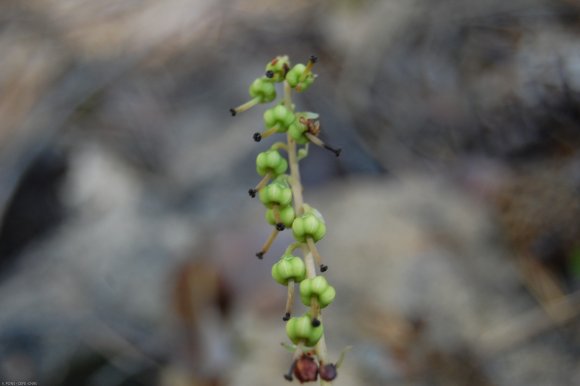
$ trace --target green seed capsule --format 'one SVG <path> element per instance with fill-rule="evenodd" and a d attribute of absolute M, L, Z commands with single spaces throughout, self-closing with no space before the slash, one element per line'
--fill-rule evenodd
<path fill-rule="evenodd" d="M 291 87 L 295 89 L 300 92 L 307 90 L 311 86 L 315 79 L 315 75 L 309 71 L 305 76 L 303 76 L 305 72 L 307 67 L 303 64 L 297 64 L 286 74 L 286 79 Z"/>
<path fill-rule="evenodd" d="M 287 182 L 281 176 L 260 190 L 259 195 L 260 200 L 266 207 L 271 208 L 275 206 L 284 207 L 288 206 L 292 201 L 292 192 Z"/>
<path fill-rule="evenodd" d="M 256 168 L 257 172 L 260 176 L 264 176 L 268 173 L 270 173 L 272 177 L 275 177 L 285 173 L 288 167 L 288 164 L 285 158 L 276 150 L 267 150 L 267 151 L 259 153 L 256 159 Z"/>
<path fill-rule="evenodd" d="M 272 225 L 277 225 L 276 217 L 273 210 L 278 210 L 279 217 L 280 221 L 285 227 L 290 228 L 295 218 L 295 212 L 292 206 L 288 204 L 288 206 L 281 208 L 274 209 L 274 208 L 267 209 L 265 214 L 265 218 L 268 223 Z"/>
<path fill-rule="evenodd" d="M 309 140 L 305 134 L 308 129 L 307 125 L 303 121 L 305 120 L 300 118 L 305 118 L 305 113 L 296 113 L 296 118 L 290 126 L 289 125 L 288 131 L 289 135 L 299 144 L 305 144 L 309 142 Z"/>
<path fill-rule="evenodd" d="M 316 242 L 323 238 L 326 232 L 326 228 L 324 220 L 318 211 L 314 209 L 307 212 L 303 215 L 295 219 L 292 225 L 293 234 L 297 241 L 305 242 L 307 237 L 311 237 Z"/>
<path fill-rule="evenodd" d="M 284 79 L 287 71 L 290 66 L 290 64 L 288 56 L 278 56 L 275 58 L 266 65 L 266 72 L 268 77 L 274 82 L 282 82 Z"/>
<path fill-rule="evenodd" d="M 267 103 L 273 101 L 276 97 L 276 90 L 274 85 L 269 79 L 265 78 L 258 78 L 251 84 L 249 89 L 249 93 L 252 98 L 258 98 L 258 103 Z"/>
<path fill-rule="evenodd" d="M 263 116 L 264 120 L 265 127 L 269 129 L 269 128 L 276 127 L 278 133 L 286 132 L 295 119 L 294 113 L 283 105 L 279 105 L 265 111 Z"/>
<path fill-rule="evenodd" d="M 334 287 L 330 286 L 325 277 L 321 276 L 317 276 L 313 278 L 303 280 L 300 284 L 300 294 L 303 305 L 310 306 L 312 298 L 316 298 L 321 308 L 324 308 L 334 301 L 336 294 Z"/>
<path fill-rule="evenodd" d="M 304 263 L 300 257 L 289 255 L 285 255 L 275 264 L 273 265 L 271 273 L 273 278 L 280 284 L 284 285 L 288 285 L 289 280 L 293 280 L 294 282 L 298 283 L 304 280 L 306 276 L 306 268 Z"/>
<path fill-rule="evenodd" d="M 294 317 L 289 320 L 286 325 L 286 331 L 289 338 L 295 345 L 301 343 L 308 347 L 315 346 L 323 335 L 323 326 L 321 324 L 316 327 L 312 327 L 312 318 L 307 314 L 300 317 Z"/>

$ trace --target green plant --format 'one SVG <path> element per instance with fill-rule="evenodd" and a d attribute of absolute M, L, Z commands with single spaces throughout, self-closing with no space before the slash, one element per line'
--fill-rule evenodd
<path fill-rule="evenodd" d="M 283 83 L 283 99 L 273 107 L 265 111 L 263 118 L 265 130 L 252 135 L 256 142 L 276 134 L 286 134 L 286 142 L 275 142 L 269 149 L 258 154 L 256 161 L 256 171 L 262 178 L 256 186 L 248 191 L 251 198 L 257 195 L 266 208 L 265 220 L 274 227 L 270 235 L 256 256 L 261 260 L 269 250 L 279 232 L 290 227 L 296 241 L 289 246 L 281 258 L 272 266 L 272 276 L 276 282 L 287 287 L 288 292 L 284 319 L 288 337 L 293 344 L 283 344 L 294 354 L 289 373 L 284 376 L 287 380 L 293 380 L 293 375 L 301 382 L 315 381 L 320 376 L 321 385 L 328 385 L 335 377 L 345 352 L 336 364 L 328 363 L 321 309 L 331 304 L 336 294 L 335 290 L 321 274 L 327 270 L 316 245 L 326 234 L 326 224 L 321 214 L 303 201 L 299 162 L 308 155 L 309 143 L 331 151 L 338 157 L 341 151 L 327 145 L 319 139 L 320 127 L 318 114 L 310 112 L 296 112 L 292 99 L 292 92 L 302 92 L 311 87 L 317 76 L 311 72 L 318 58 L 311 56 L 306 65 L 298 64 L 292 67 L 288 56 L 278 56 L 267 64 L 265 75 L 255 80 L 249 87 L 250 101 L 229 110 L 233 116 L 258 104 L 273 102 L 276 98 L 276 83 Z M 301 302 L 310 309 L 302 316 L 292 317 L 295 285 L 299 285 Z M 296 249 L 302 249 L 302 258 L 293 254 Z M 287 157 L 283 156 L 279 150 L 285 150 Z"/>

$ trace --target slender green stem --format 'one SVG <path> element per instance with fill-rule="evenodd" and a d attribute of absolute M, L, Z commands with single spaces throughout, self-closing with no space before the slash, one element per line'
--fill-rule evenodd
<path fill-rule="evenodd" d="M 291 178 L 290 179 L 294 202 L 294 207 L 297 217 L 304 213 L 303 207 L 304 203 L 302 193 L 302 187 L 297 156 L 297 148 L 295 140 L 288 134 L 287 136 L 288 142 L 288 155 Z M 302 247 L 308 278 L 314 278 L 316 275 L 316 269 L 313 256 L 308 247 L 303 244 Z M 315 346 L 315 352 L 320 362 L 327 363 L 327 349 L 324 334 Z M 287 81 L 284 81 L 284 104 L 286 108 L 292 110 L 291 88 Z M 331 385 L 331 382 L 325 381 L 321 379 L 319 385 L 324 386 Z M 318 318 L 322 323 L 322 315 L 320 314 Z"/>
<path fill-rule="evenodd" d="M 288 149 L 288 147 L 286 143 L 282 142 L 276 142 L 269 148 L 273 150 L 284 149 L 286 152 Z"/>
<path fill-rule="evenodd" d="M 284 106 L 289 110 L 293 110 L 292 105 L 291 92 L 291 88 L 290 84 L 286 81 L 284 81 Z"/>
<path fill-rule="evenodd" d="M 285 255 L 291 255 L 295 249 L 300 248 L 302 244 L 300 242 L 296 242 L 291 244 L 286 248 L 285 253 Z"/>

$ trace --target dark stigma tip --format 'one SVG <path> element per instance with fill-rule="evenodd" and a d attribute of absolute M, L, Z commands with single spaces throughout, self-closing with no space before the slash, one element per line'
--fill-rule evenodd
<path fill-rule="evenodd" d="M 230 110 L 229 110 L 232 116 L 236 116 L 236 112 L 237 113 L 235 109 L 234 108 L 230 108 Z"/>
<path fill-rule="evenodd" d="M 248 194 L 249 192 L 250 197 L 254 198 L 256 195 L 256 190 L 254 189 L 249 189 Z"/>
<path fill-rule="evenodd" d="M 277 223 L 276 225 L 276 229 L 279 231 L 283 231 L 285 228 L 284 224 L 280 223 Z"/>
<path fill-rule="evenodd" d="M 324 147 L 326 149 L 332 152 L 337 156 L 335 157 L 339 157 L 341 153 L 342 149 L 340 148 L 336 149 L 330 146 L 325 144 Z"/>
<path fill-rule="evenodd" d="M 313 327 L 317 327 L 320 326 L 321 322 L 317 319 L 316 318 L 312 320 L 312 325 Z"/>
<path fill-rule="evenodd" d="M 318 61 L 318 57 L 314 55 L 312 55 L 310 56 L 310 60 L 312 63 L 316 63 Z"/>
<path fill-rule="evenodd" d="M 264 255 L 264 252 L 258 252 L 257 254 L 256 252 L 256 257 L 260 258 L 258 259 L 263 259 Z"/>
<path fill-rule="evenodd" d="M 326 272 L 328 270 L 328 266 L 327 266 L 323 264 L 321 264 L 320 267 L 320 271 L 322 272 Z"/>
<path fill-rule="evenodd" d="M 290 319 L 291 315 L 290 313 L 285 313 L 285 314 L 282 319 L 284 321 L 288 321 Z"/>
<path fill-rule="evenodd" d="M 260 142 L 262 138 L 262 137 L 260 133 L 255 133 L 253 136 L 254 141 L 256 142 Z"/>
<path fill-rule="evenodd" d="M 274 77 L 274 72 L 270 70 L 268 70 L 265 75 L 266 75 L 266 77 L 271 79 L 272 78 Z"/>

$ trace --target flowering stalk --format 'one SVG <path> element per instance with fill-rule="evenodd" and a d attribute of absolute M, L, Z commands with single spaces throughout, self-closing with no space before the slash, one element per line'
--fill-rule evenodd
<path fill-rule="evenodd" d="M 288 56 L 278 56 L 267 64 L 265 76 L 254 81 L 248 90 L 252 99 L 236 108 L 230 110 L 233 116 L 260 103 L 269 103 L 276 99 L 275 83 L 283 83 L 283 100 L 263 114 L 265 130 L 253 134 L 253 139 L 258 142 L 267 137 L 282 133 L 286 133 L 286 142 L 277 142 L 267 150 L 259 154 L 256 159 L 256 169 L 261 178 L 254 188 L 248 190 L 251 198 L 257 195 L 266 208 L 265 219 L 274 227 L 266 242 L 256 256 L 261 259 L 266 255 L 279 233 L 290 227 L 296 241 L 289 246 L 281 258 L 272 266 L 272 276 L 278 283 L 287 287 L 288 293 L 283 319 L 286 323 L 286 332 L 293 345 L 286 345 L 293 353 L 290 369 L 283 377 L 291 382 L 295 378 L 302 383 L 317 380 L 320 375 L 320 385 L 330 385 L 337 375 L 339 364 L 328 363 L 322 316 L 322 309 L 331 304 L 336 296 L 335 290 L 321 274 L 329 268 L 322 263 L 322 258 L 316 246 L 326 233 L 326 224 L 321 214 L 314 208 L 304 202 L 300 175 L 299 162 L 307 156 L 309 143 L 329 150 L 339 157 L 340 150 L 327 145 L 319 138 L 320 128 L 317 114 L 310 112 L 296 112 L 292 99 L 292 91 L 301 92 L 308 90 L 316 78 L 312 70 L 318 58 L 311 56 L 306 65 L 298 64 L 291 68 Z M 299 299 L 309 310 L 301 316 L 291 317 L 295 295 L 295 285 L 299 285 Z M 302 251 L 302 258 L 293 254 L 298 249 Z M 286 159 L 279 151 L 283 150 L 288 154 Z"/>

